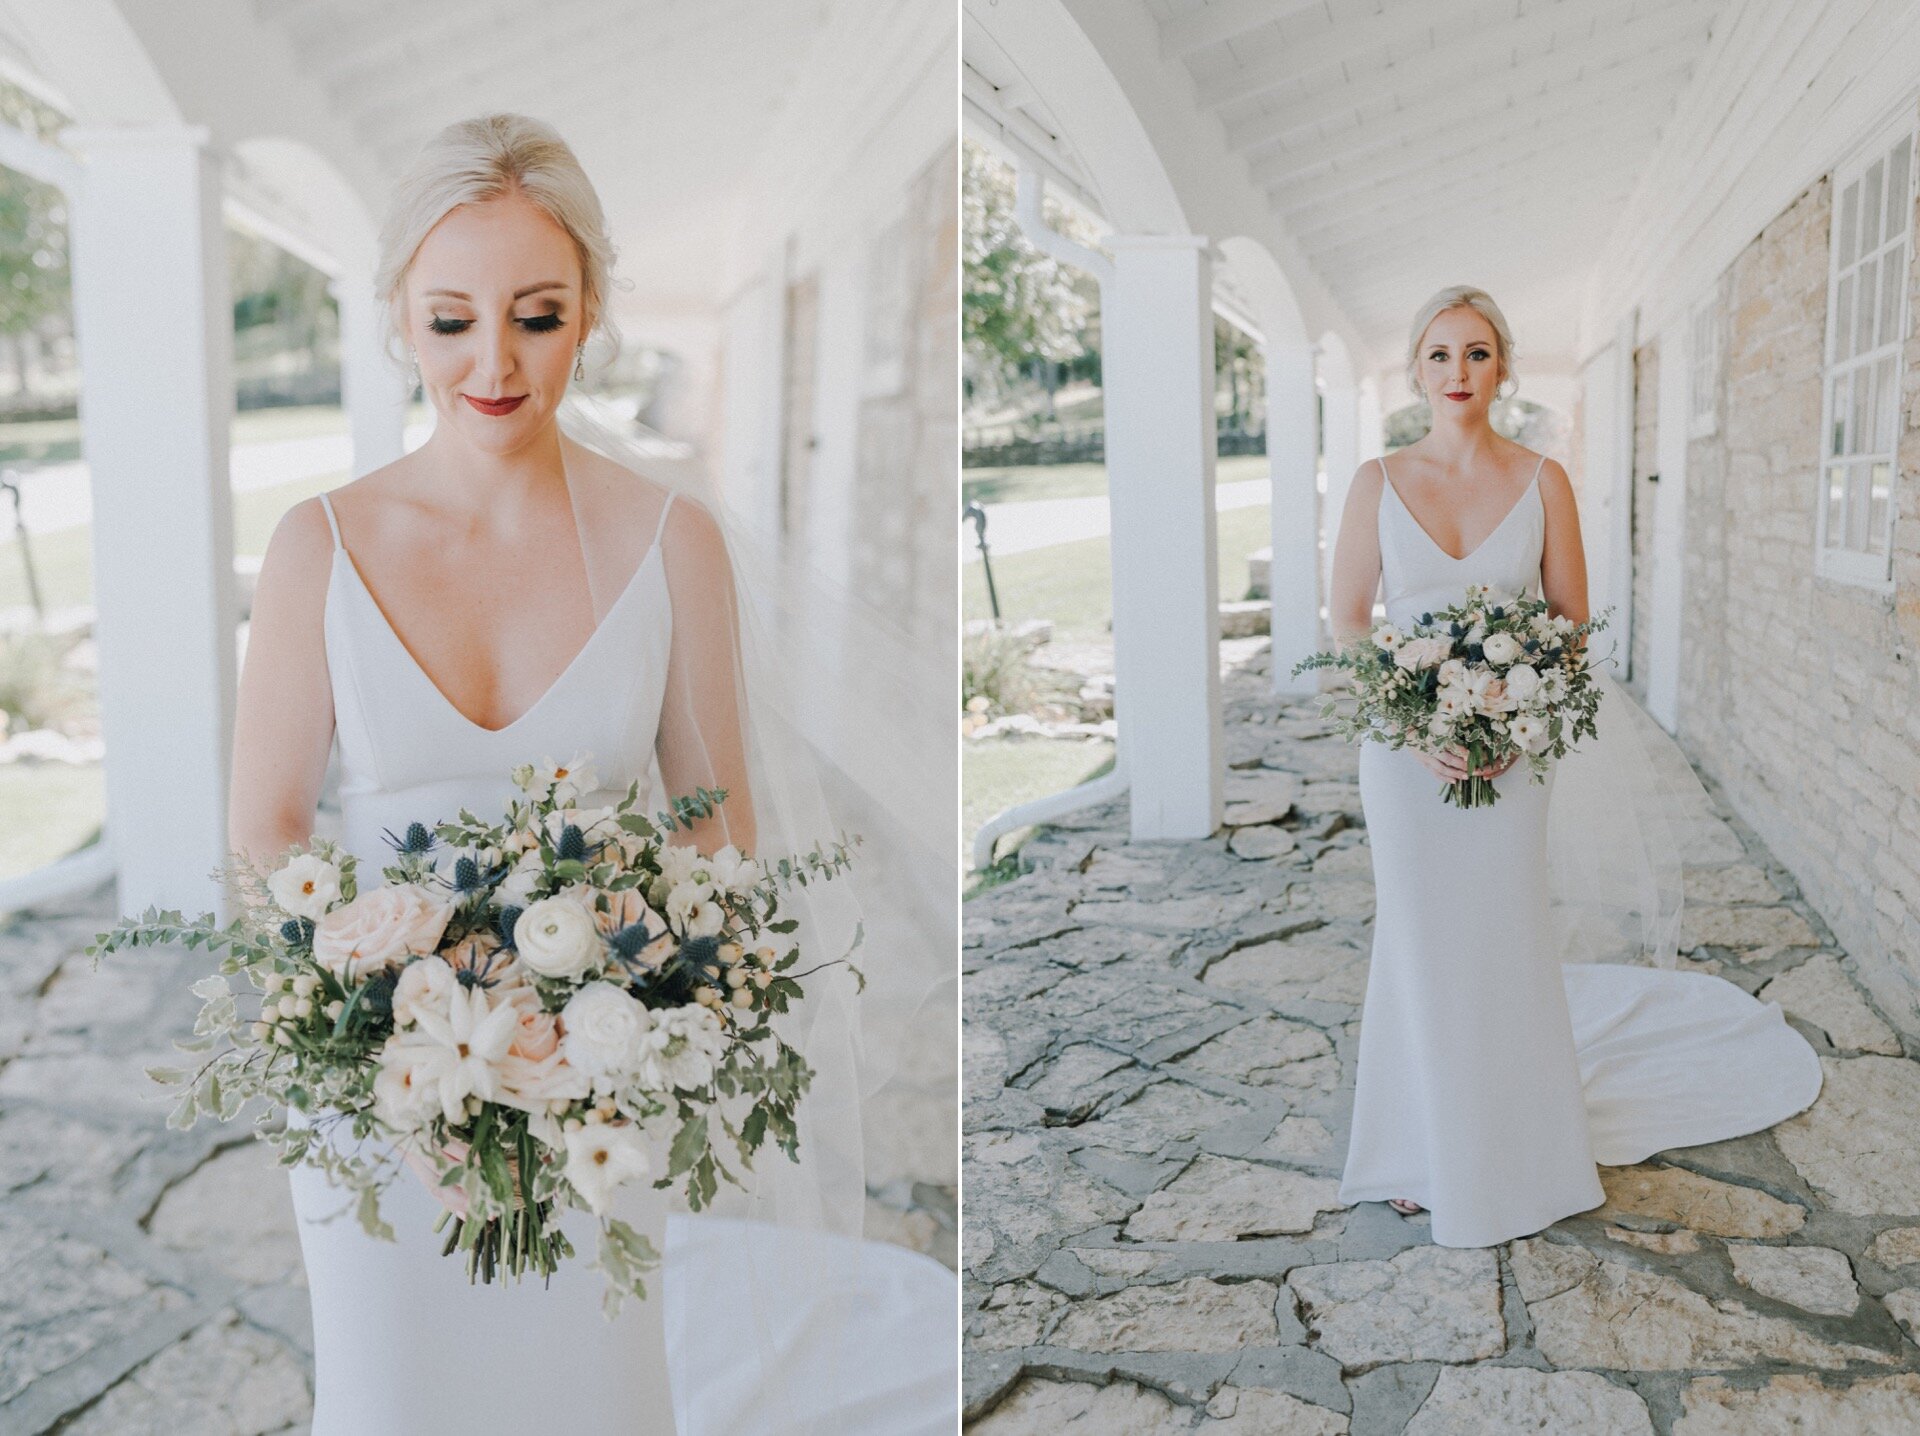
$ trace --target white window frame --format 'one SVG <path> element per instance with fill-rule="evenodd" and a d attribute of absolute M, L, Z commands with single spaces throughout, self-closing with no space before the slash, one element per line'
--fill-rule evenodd
<path fill-rule="evenodd" d="M 1892 538 L 1899 469 L 1898 445 L 1903 416 L 1903 358 L 1908 326 L 1908 288 L 1912 265 L 1916 162 L 1920 149 L 1912 105 L 1903 104 L 1895 117 L 1880 125 L 1834 168 L 1831 189 L 1827 307 L 1821 371 L 1822 402 L 1815 484 L 1815 572 L 1823 578 L 1891 593 Z M 1884 464 L 1886 477 L 1885 509 L 1877 532 L 1866 532 L 1867 547 L 1827 546 L 1834 471 L 1847 471 L 1840 500 L 1846 522 L 1870 529 L 1872 522 L 1871 474 Z M 1889 235 L 1884 209 L 1888 177 L 1882 169 L 1880 193 L 1869 196 L 1864 182 L 1905 142 L 1907 160 L 1901 228 Z M 1896 291 L 1889 299 L 1883 282 L 1877 282 L 1868 313 L 1878 342 L 1861 348 L 1853 335 L 1863 293 L 1862 274 L 1883 280 L 1888 260 L 1898 253 L 1892 269 Z M 1860 225 L 1869 209 L 1877 218 L 1878 237 L 1862 265 Z M 1869 382 L 1891 370 L 1860 398 L 1852 387 L 1863 375 Z M 1854 431 L 1863 417 L 1872 448 L 1857 438 Z M 1848 190 L 1861 185 L 1849 214 Z M 1848 393 L 1848 402 L 1836 407 L 1837 392 Z M 1843 426 L 1836 454 L 1835 420 Z M 1882 399 L 1891 404 L 1890 414 L 1880 414 Z M 1852 241 L 1852 253 L 1843 252 L 1843 241 Z M 1837 353 L 1844 340 L 1848 353 Z"/>
<path fill-rule="evenodd" d="M 1723 348 L 1724 286 L 1723 280 L 1715 283 L 1690 312 L 1687 348 L 1688 376 L 1688 435 L 1690 439 L 1711 438 L 1718 430 L 1718 388 Z"/>

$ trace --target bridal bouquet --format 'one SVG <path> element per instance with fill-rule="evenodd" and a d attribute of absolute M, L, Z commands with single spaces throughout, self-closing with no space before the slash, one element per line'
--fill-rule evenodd
<path fill-rule="evenodd" d="M 1330 702 L 1324 712 L 1350 741 L 1372 740 L 1434 753 L 1457 746 L 1467 750 L 1469 773 L 1518 755 L 1526 759 L 1536 782 L 1543 781 L 1550 761 L 1564 756 L 1578 738 L 1593 735 L 1600 692 L 1584 659 L 1584 638 L 1606 626 L 1608 610 L 1582 624 L 1549 614 L 1544 601 L 1472 584 L 1459 605 L 1421 615 L 1410 631 L 1385 622 L 1337 652 L 1315 653 L 1294 666 L 1294 674 L 1323 667 L 1347 670 L 1357 705 L 1343 714 Z M 1489 778 L 1474 776 L 1443 786 L 1442 799 L 1464 808 L 1493 805 L 1500 796 Z"/>
<path fill-rule="evenodd" d="M 798 1161 L 795 1110 L 814 1074 L 771 1023 L 803 994 L 800 978 L 842 961 L 865 984 L 847 957 L 801 971 L 795 921 L 781 916 L 781 892 L 848 867 L 848 840 L 765 866 L 727 846 L 708 856 L 667 837 L 715 811 L 725 791 L 701 789 L 650 819 L 636 810 L 638 784 L 611 808 L 573 806 L 594 783 L 579 764 L 519 768 L 504 821 L 489 823 L 463 810 L 455 822 L 386 834 L 396 857 L 370 884 L 352 856 L 325 840 L 297 849 L 269 876 L 237 863 L 231 871 L 242 912 L 231 924 L 152 911 L 100 935 L 90 953 L 172 943 L 227 953 L 192 989 L 204 1004 L 186 1051 L 209 1054 L 196 1070 L 149 1068 L 151 1078 L 180 1089 L 169 1125 L 187 1129 L 204 1113 L 230 1121 L 250 1099 L 263 1099 L 255 1132 L 278 1147 L 283 1165 L 312 1164 L 358 1196 L 358 1218 L 369 1234 L 392 1238 L 377 1201 L 404 1161 L 425 1166 L 465 1200 L 444 1248 L 464 1253 L 472 1279 L 551 1273 L 574 1252 L 557 1219 L 569 1207 L 596 1216 L 610 1318 L 658 1259 L 650 1241 L 611 1214 L 618 1189 L 656 1174 L 655 1188 L 677 1187 L 697 1212 L 771 1139 Z M 305 1122 L 276 1123 L 288 1108 L 309 1115 Z"/>

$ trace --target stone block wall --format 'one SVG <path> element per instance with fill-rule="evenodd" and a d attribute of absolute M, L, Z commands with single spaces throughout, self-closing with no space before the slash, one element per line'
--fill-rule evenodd
<path fill-rule="evenodd" d="M 1632 593 L 1633 620 L 1626 687 L 1643 702 L 1646 696 L 1649 631 L 1643 616 L 1650 613 L 1655 489 L 1652 477 L 1658 470 L 1658 437 L 1659 349 L 1656 343 L 1646 343 L 1634 352 L 1634 428 L 1631 521 L 1633 564 Z"/>
<path fill-rule="evenodd" d="M 1831 188 L 1825 177 L 1798 196 L 1738 255 L 1726 277 L 1719 431 L 1689 444 L 1688 454 L 1680 736 L 1683 745 L 1790 870 L 1885 1007 L 1912 1034 L 1920 1031 L 1920 654 L 1920 381 L 1920 336 L 1912 333 L 1916 268 L 1909 268 L 1910 309 L 1897 506 L 1895 595 L 1824 580 L 1813 572 Z M 1641 388 L 1640 405 L 1656 409 L 1650 388 Z"/>

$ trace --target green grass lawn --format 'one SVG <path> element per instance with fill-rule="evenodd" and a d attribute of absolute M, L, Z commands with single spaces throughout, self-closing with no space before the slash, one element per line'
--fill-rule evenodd
<path fill-rule="evenodd" d="M 1104 463 L 1071 464 L 973 468 L 962 469 L 963 499 L 970 502 L 995 503 L 1104 495 L 1107 489 Z M 1216 484 L 1224 484 L 1267 477 L 1267 461 L 1264 455 L 1237 455 L 1216 460 Z"/>
<path fill-rule="evenodd" d="M 17 763 L 0 766 L 0 812 L 25 816 L 26 821 L 0 824 L 0 878 L 24 874 L 90 844 L 100 829 L 104 812 L 104 781 L 101 767 L 45 763 Z"/>
<path fill-rule="evenodd" d="M 1102 738 L 1079 741 L 1005 737 L 966 742 L 962 750 L 963 794 L 962 868 L 970 865 L 973 834 L 993 815 L 1018 803 L 1076 786 L 1111 769 L 1114 744 Z M 1003 857 L 1017 848 L 1034 829 L 1024 828 L 1002 836 L 997 847 Z M 985 886 L 988 880 L 976 874 L 971 887 Z"/>
<path fill-rule="evenodd" d="M 1111 614 L 1111 567 L 1109 541 L 1101 537 L 1010 555 L 993 561 L 993 569 L 1004 621 L 1044 618 L 1054 621 L 1056 638 L 1076 641 L 1106 637 Z M 1220 598 L 1236 601 L 1245 597 L 1248 555 L 1270 542 L 1270 517 L 1266 505 L 1220 512 L 1217 535 Z M 965 618 L 984 618 L 991 614 L 983 567 L 977 561 L 963 565 L 962 594 Z"/>
<path fill-rule="evenodd" d="M 346 416 L 339 406 L 285 406 L 237 412 L 230 427 L 230 442 L 235 445 L 346 432 Z M 76 418 L 0 425 L 0 464 L 69 462 L 81 458 L 80 421 Z"/>

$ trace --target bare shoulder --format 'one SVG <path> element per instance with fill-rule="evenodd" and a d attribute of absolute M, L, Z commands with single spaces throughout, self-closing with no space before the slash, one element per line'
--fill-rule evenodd
<path fill-rule="evenodd" d="M 1550 505 L 1562 503 L 1573 506 L 1575 499 L 1569 475 L 1559 462 L 1551 458 L 1537 459 L 1539 467 L 1539 481 L 1542 497 Z"/>
<path fill-rule="evenodd" d="M 712 510 L 698 498 L 683 492 L 673 492 L 672 507 L 667 513 L 662 540 L 664 546 L 671 552 L 689 557 L 725 560 L 726 550 L 723 530 Z"/>

